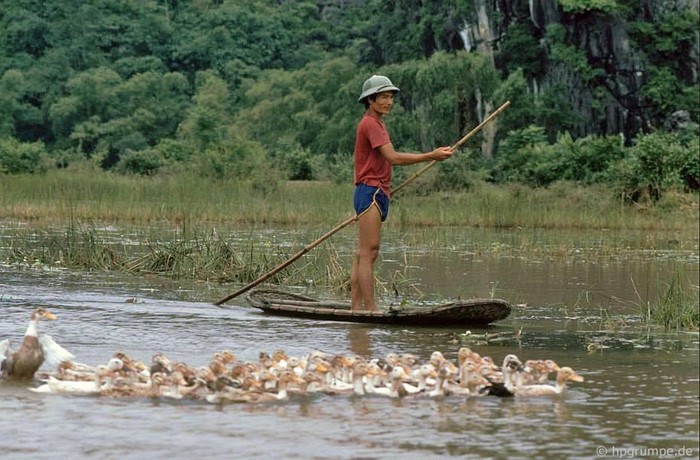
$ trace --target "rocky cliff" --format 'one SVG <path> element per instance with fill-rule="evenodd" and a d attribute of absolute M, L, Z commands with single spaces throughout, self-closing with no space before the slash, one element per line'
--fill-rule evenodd
<path fill-rule="evenodd" d="M 637 133 L 653 129 L 654 121 L 642 89 L 649 79 L 650 59 L 630 37 L 630 24 L 634 22 L 654 23 L 670 9 L 679 10 L 690 8 L 698 11 L 698 0 L 681 0 L 665 1 L 643 0 L 634 3 L 639 8 L 622 10 L 613 2 L 607 2 L 612 6 L 605 10 L 593 8 L 574 8 L 572 0 L 474 0 L 472 12 L 461 34 L 467 50 L 494 56 L 508 35 L 510 25 L 519 24 L 527 27 L 543 52 L 544 60 L 542 71 L 530 76 L 529 88 L 535 95 L 553 87 L 563 88 L 564 97 L 581 117 L 573 133 L 578 136 L 593 134 L 623 134 L 629 139 Z M 553 51 L 554 44 L 548 31 L 552 25 L 563 26 L 565 45 L 585 53 L 584 69 L 558 58 Z M 698 34 L 696 28 L 694 41 L 688 49 L 683 51 L 678 70 L 690 84 L 698 84 Z M 606 2 L 580 2 L 576 5 L 596 4 L 600 5 Z"/>

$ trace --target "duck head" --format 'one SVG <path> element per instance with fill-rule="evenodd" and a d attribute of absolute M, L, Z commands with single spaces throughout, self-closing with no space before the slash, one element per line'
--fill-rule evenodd
<path fill-rule="evenodd" d="M 517 371 L 522 369 L 523 365 L 519 358 L 515 355 L 511 354 L 505 357 L 503 363 L 503 370 L 507 369 L 513 371 Z"/>
<path fill-rule="evenodd" d="M 58 318 L 54 314 L 49 311 L 41 307 L 34 310 L 30 318 L 32 321 L 45 320 L 55 320 Z"/>
<path fill-rule="evenodd" d="M 565 381 L 582 382 L 584 381 L 584 377 L 576 373 L 572 368 L 568 367 L 562 367 L 558 372 L 557 376 L 557 380 Z"/>
<path fill-rule="evenodd" d="M 552 360 L 550 359 L 544 361 L 544 365 L 546 370 L 549 372 L 557 372 L 562 369 Z"/>

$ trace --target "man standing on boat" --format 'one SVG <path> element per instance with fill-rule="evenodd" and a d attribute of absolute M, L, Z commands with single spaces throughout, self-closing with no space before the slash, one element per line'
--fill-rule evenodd
<path fill-rule="evenodd" d="M 388 216 L 392 168 L 395 164 L 401 166 L 436 160 L 441 161 L 450 157 L 453 152 L 452 147 L 440 147 L 430 152 L 420 154 L 397 152 L 394 149 L 382 118 L 390 112 L 395 94 L 400 91 L 386 76 L 373 75 L 364 82 L 363 89 L 358 101 L 365 105 L 366 110 L 357 127 L 354 155 L 355 187 L 353 199 L 355 211 L 358 216 L 358 237 L 357 248 L 353 258 L 351 274 L 351 301 L 353 310 L 377 311 L 374 295 L 374 264 L 378 256 L 382 224 Z"/>

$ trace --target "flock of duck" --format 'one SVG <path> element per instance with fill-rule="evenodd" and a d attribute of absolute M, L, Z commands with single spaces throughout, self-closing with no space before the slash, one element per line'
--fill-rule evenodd
<path fill-rule="evenodd" d="M 22 344 L 18 350 L 11 351 L 9 340 L 0 341 L 0 374 L 4 379 L 37 380 L 42 384 L 29 390 L 39 393 L 85 395 L 113 397 L 140 397 L 202 400 L 211 403 L 279 401 L 298 395 L 318 393 L 334 395 L 375 395 L 393 398 L 414 397 L 479 397 L 487 395 L 524 397 L 563 394 L 569 381 L 582 382 L 584 378 L 569 367 L 559 367 L 553 360 L 528 360 L 523 363 L 515 354 L 506 355 L 500 367 L 488 356 L 482 356 L 467 347 L 458 349 L 456 362 L 449 360 L 439 351 L 433 352 L 428 360 L 422 362 L 413 354 L 390 353 L 380 358 L 366 359 L 362 357 L 314 352 L 299 357 L 289 356 L 281 349 L 269 354 L 261 351 L 257 362 L 238 360 L 232 352 L 227 350 L 214 353 L 208 365 L 194 367 L 182 362 L 169 360 L 163 353 L 155 353 L 148 365 L 121 352 L 115 353 L 106 364 L 91 366 L 76 362 L 73 355 L 46 335 L 38 333 L 38 320 L 52 320 L 57 318 L 45 309 L 40 308 L 33 311 Z M 44 362 L 56 369 L 49 372 L 37 372 Z M 556 376 L 554 382 L 548 381 L 551 374 Z"/>

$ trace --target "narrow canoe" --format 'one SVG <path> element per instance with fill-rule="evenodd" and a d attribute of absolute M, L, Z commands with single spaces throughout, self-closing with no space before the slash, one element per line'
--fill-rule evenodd
<path fill-rule="evenodd" d="M 462 326 L 469 325 L 485 325 L 507 318 L 511 312 L 511 308 L 507 301 L 499 299 L 469 299 L 452 301 L 438 305 L 412 306 L 393 306 L 381 309 L 377 312 L 361 311 L 351 311 L 349 302 L 325 301 L 287 292 L 265 289 L 251 291 L 247 298 L 249 304 L 265 313 L 275 315 L 322 320 L 385 324 L 436 325 Z"/>

